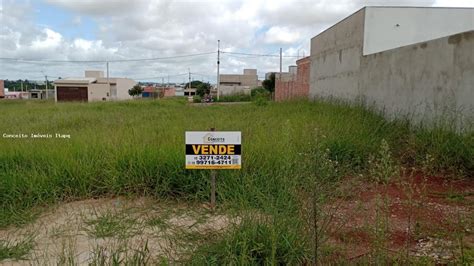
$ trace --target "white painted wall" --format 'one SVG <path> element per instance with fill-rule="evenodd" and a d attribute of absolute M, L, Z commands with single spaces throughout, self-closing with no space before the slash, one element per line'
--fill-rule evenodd
<path fill-rule="evenodd" d="M 88 89 L 88 100 L 89 102 L 96 101 L 104 101 L 104 98 L 107 102 L 110 98 L 110 91 L 109 84 L 102 84 L 92 83 L 94 84 L 89 84 Z"/>
<path fill-rule="evenodd" d="M 129 95 L 128 90 L 132 88 L 133 86 L 137 84 L 134 80 L 126 78 L 116 78 L 116 88 L 117 92 L 116 97 L 117 100 L 124 100 L 133 99 L 133 97 Z"/>
<path fill-rule="evenodd" d="M 413 7 L 367 7 L 365 12 L 364 39 L 363 55 L 371 54 L 387 50 L 443 37 L 472 30 L 474 30 L 474 8 L 429 8 L 425 7 L 421 8 Z"/>

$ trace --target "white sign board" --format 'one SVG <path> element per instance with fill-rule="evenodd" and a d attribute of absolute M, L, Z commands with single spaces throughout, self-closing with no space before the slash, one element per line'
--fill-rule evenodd
<path fill-rule="evenodd" d="M 185 136 L 186 150 L 186 169 L 241 169 L 241 132 L 235 131 L 188 131 Z"/>

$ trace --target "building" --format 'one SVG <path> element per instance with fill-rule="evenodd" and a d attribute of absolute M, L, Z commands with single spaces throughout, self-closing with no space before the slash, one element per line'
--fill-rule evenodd
<path fill-rule="evenodd" d="M 165 87 L 163 88 L 164 92 L 164 97 L 172 97 L 176 96 L 176 88 L 172 87 Z"/>
<path fill-rule="evenodd" d="M 31 89 L 30 91 L 29 89 L 29 99 L 39 99 L 37 100 L 46 99 L 54 99 L 55 97 L 55 91 L 51 89 L 47 91 L 48 97 L 46 97 L 46 90 L 35 89 Z"/>
<path fill-rule="evenodd" d="M 297 69 L 298 67 L 294 65 L 292 65 L 288 67 L 288 72 L 269 72 L 265 74 L 265 79 L 270 79 L 270 75 L 273 74 L 275 74 L 275 79 L 281 79 L 281 81 L 289 82 L 295 79 L 297 73 Z"/>
<path fill-rule="evenodd" d="M 158 96 L 158 94 L 156 90 L 156 87 L 150 85 L 143 87 L 142 98 L 157 98 Z"/>
<path fill-rule="evenodd" d="M 184 86 L 179 85 L 175 85 L 175 96 L 184 96 Z"/>
<path fill-rule="evenodd" d="M 474 82 L 474 9 L 470 8 L 383 7 L 365 7 L 334 25 L 311 39 L 310 97 L 333 97 L 350 101 L 360 100 L 381 110 L 388 118 L 409 115 L 414 121 L 431 120 L 447 110 L 458 110 L 464 115 L 473 115 L 474 91 L 471 86 Z"/>
<path fill-rule="evenodd" d="M 29 94 L 28 92 L 20 91 L 6 91 L 4 94 L 4 99 L 29 99 Z"/>
<path fill-rule="evenodd" d="M 257 71 L 256 69 L 244 69 L 242 74 L 223 74 L 219 75 L 220 80 L 219 85 L 219 90 L 220 95 L 229 95 L 242 93 L 246 94 L 250 94 L 250 90 L 261 85 L 261 82 L 258 80 Z"/>
<path fill-rule="evenodd" d="M 150 86 L 150 85 L 145 87 L 142 93 L 142 97 L 145 98 L 157 98 L 168 97 L 172 97 L 176 96 L 176 89 L 173 87 L 158 87 Z"/>
<path fill-rule="evenodd" d="M 103 71 L 85 71 L 85 77 L 59 79 L 54 81 L 54 85 L 56 93 L 56 101 L 88 101 L 86 102 L 97 101 L 124 100 L 132 99 L 133 97 L 129 95 L 128 90 L 132 88 L 136 83 L 134 80 L 126 78 L 116 78 L 118 77 L 108 78 L 104 77 Z"/>
<path fill-rule="evenodd" d="M 5 94 L 4 81 L 5 80 L 0 80 L 0 98 L 4 98 Z"/>
<path fill-rule="evenodd" d="M 183 92 L 183 96 L 187 96 L 190 97 L 196 95 L 196 88 L 185 88 Z"/>
<path fill-rule="evenodd" d="M 309 92 L 310 68 L 311 61 L 309 56 L 296 61 L 297 66 L 290 66 L 289 72 L 286 73 L 291 73 L 291 79 L 289 78 L 279 80 L 277 74 L 275 82 L 275 95 L 274 97 L 275 101 L 282 101 L 294 99 L 304 98 L 308 98 Z"/>

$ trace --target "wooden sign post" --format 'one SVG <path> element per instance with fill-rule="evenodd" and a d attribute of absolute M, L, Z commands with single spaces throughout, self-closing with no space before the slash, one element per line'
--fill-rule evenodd
<path fill-rule="evenodd" d="M 216 177 L 217 173 L 215 169 L 211 169 L 211 205 L 211 209 L 214 210 L 216 205 Z M 215 128 L 211 128 L 210 131 L 213 132 L 215 131 Z"/>

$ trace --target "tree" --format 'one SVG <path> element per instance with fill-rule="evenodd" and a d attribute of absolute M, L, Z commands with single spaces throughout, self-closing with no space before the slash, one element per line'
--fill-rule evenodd
<path fill-rule="evenodd" d="M 138 84 L 132 87 L 132 88 L 128 90 L 129 95 L 133 97 L 136 96 L 140 95 L 143 91 L 143 88 L 139 85 Z"/>
<path fill-rule="evenodd" d="M 196 88 L 201 84 L 204 82 L 197 80 L 193 80 L 195 81 L 191 81 L 191 88 Z M 186 83 L 185 88 L 186 90 L 189 86 L 189 83 Z"/>
<path fill-rule="evenodd" d="M 271 73 L 269 77 L 269 79 L 267 79 L 262 82 L 262 86 L 266 89 L 271 92 L 274 92 L 275 86 L 275 73 Z"/>
<path fill-rule="evenodd" d="M 210 90 L 211 86 L 209 83 L 201 83 L 196 86 L 196 94 L 202 97 L 204 97 L 205 94 L 210 94 Z"/>

